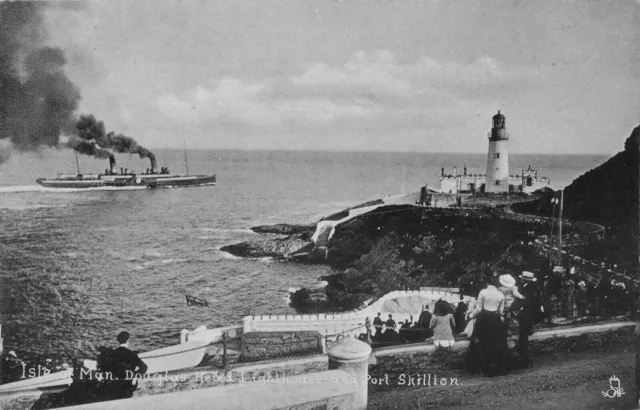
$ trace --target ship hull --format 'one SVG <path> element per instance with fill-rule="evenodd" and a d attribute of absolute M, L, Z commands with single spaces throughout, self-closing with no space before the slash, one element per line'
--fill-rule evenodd
<path fill-rule="evenodd" d="M 187 187 L 208 186 L 215 185 L 216 181 L 216 176 L 197 175 L 193 176 L 161 175 L 100 175 L 96 176 L 77 176 L 61 177 L 54 179 L 49 179 L 41 178 L 35 181 L 43 187 L 57 189 L 86 189 L 90 190 L 111 189 L 141 189 L 175 187 Z"/>

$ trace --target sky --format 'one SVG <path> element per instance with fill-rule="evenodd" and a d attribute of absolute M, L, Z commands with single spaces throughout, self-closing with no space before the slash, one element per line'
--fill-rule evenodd
<path fill-rule="evenodd" d="M 219 1 L 111 0 L 74 3 L 70 8 L 51 3 L 45 12 L 50 44 L 64 49 L 69 61 L 66 71 L 82 92 L 79 114 L 92 114 L 104 121 L 107 129 L 129 135 L 150 148 L 398 151 L 419 152 L 485 152 L 492 117 L 500 108 L 510 134 L 511 153 L 612 154 L 622 150 L 624 141 L 640 121 L 640 0 L 560 0 L 546 1 L 458 0 L 454 2 L 435 0 L 225 0 Z"/>

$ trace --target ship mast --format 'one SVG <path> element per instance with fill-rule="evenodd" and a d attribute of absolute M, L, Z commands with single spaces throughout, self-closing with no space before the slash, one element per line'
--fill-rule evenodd
<path fill-rule="evenodd" d="M 187 177 L 189 175 L 188 164 L 187 156 L 186 141 L 184 143 L 184 157 L 185 163 L 186 173 Z"/>

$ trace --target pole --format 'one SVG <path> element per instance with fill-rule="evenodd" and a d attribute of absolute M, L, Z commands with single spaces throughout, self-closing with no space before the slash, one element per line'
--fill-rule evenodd
<path fill-rule="evenodd" d="M 185 165 L 186 171 L 186 175 L 189 175 L 188 165 L 187 156 L 187 152 L 185 147 L 184 152 Z"/>
<path fill-rule="evenodd" d="M 405 173 L 405 167 L 403 163 L 402 172 L 402 193 L 404 196 L 404 189 Z"/>
<path fill-rule="evenodd" d="M 226 332 L 222 334 L 223 353 L 223 368 L 226 369 L 227 359 L 226 361 L 227 357 L 226 336 Z"/>
<path fill-rule="evenodd" d="M 550 246 L 549 259 L 550 264 L 553 264 L 552 260 L 551 255 L 553 251 L 553 240 L 554 236 L 553 236 L 555 221 L 555 202 L 553 203 L 552 212 L 551 225 L 551 229 L 550 238 L 549 236 L 550 241 L 549 246 Z"/>
<path fill-rule="evenodd" d="M 636 163 L 636 181 L 638 181 L 638 194 L 640 194 L 640 134 L 640 127 L 636 127 L 632 133 L 630 138 L 635 142 L 635 152 L 633 152 Z M 635 373 L 636 377 L 636 403 L 640 408 L 640 335 L 636 335 L 636 342 Z M 635 267 L 635 279 L 640 280 L 640 226 L 636 225 L 636 239 L 639 259 Z M 640 321 L 640 293 L 636 292 L 635 302 L 632 309 L 631 318 L 636 322 Z M 636 211 L 638 214 L 638 222 L 640 225 L 640 196 L 636 198 L 637 204 L 636 207 Z M 637 285 L 633 285 L 632 290 L 637 289 Z"/>
<path fill-rule="evenodd" d="M 559 214 L 559 219 L 558 240 L 558 264 L 562 265 L 562 255 L 561 251 L 562 245 L 562 233 L 563 211 L 564 189 L 564 187 L 561 191 L 560 207 Z"/>
<path fill-rule="evenodd" d="M 75 152 L 75 156 L 77 168 L 77 174 L 79 175 L 81 174 L 79 164 L 78 154 L 79 153 Z"/>

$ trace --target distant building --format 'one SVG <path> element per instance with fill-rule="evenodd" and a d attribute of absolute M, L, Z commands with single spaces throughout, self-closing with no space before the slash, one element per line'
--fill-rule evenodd
<path fill-rule="evenodd" d="M 440 178 L 440 189 L 442 193 L 480 193 L 495 194 L 518 193 L 531 193 L 550 185 L 550 179 L 546 177 L 538 177 L 538 171 L 529 166 L 527 170 L 523 169 L 519 175 L 509 175 L 508 143 L 509 135 L 506 128 L 506 119 L 499 111 L 493 118 L 493 126 L 488 135 L 489 142 L 486 173 L 482 174 L 468 173 L 465 165 L 462 173 L 458 174 L 457 167 L 454 167 L 453 174 L 446 174 L 442 167 Z"/>

